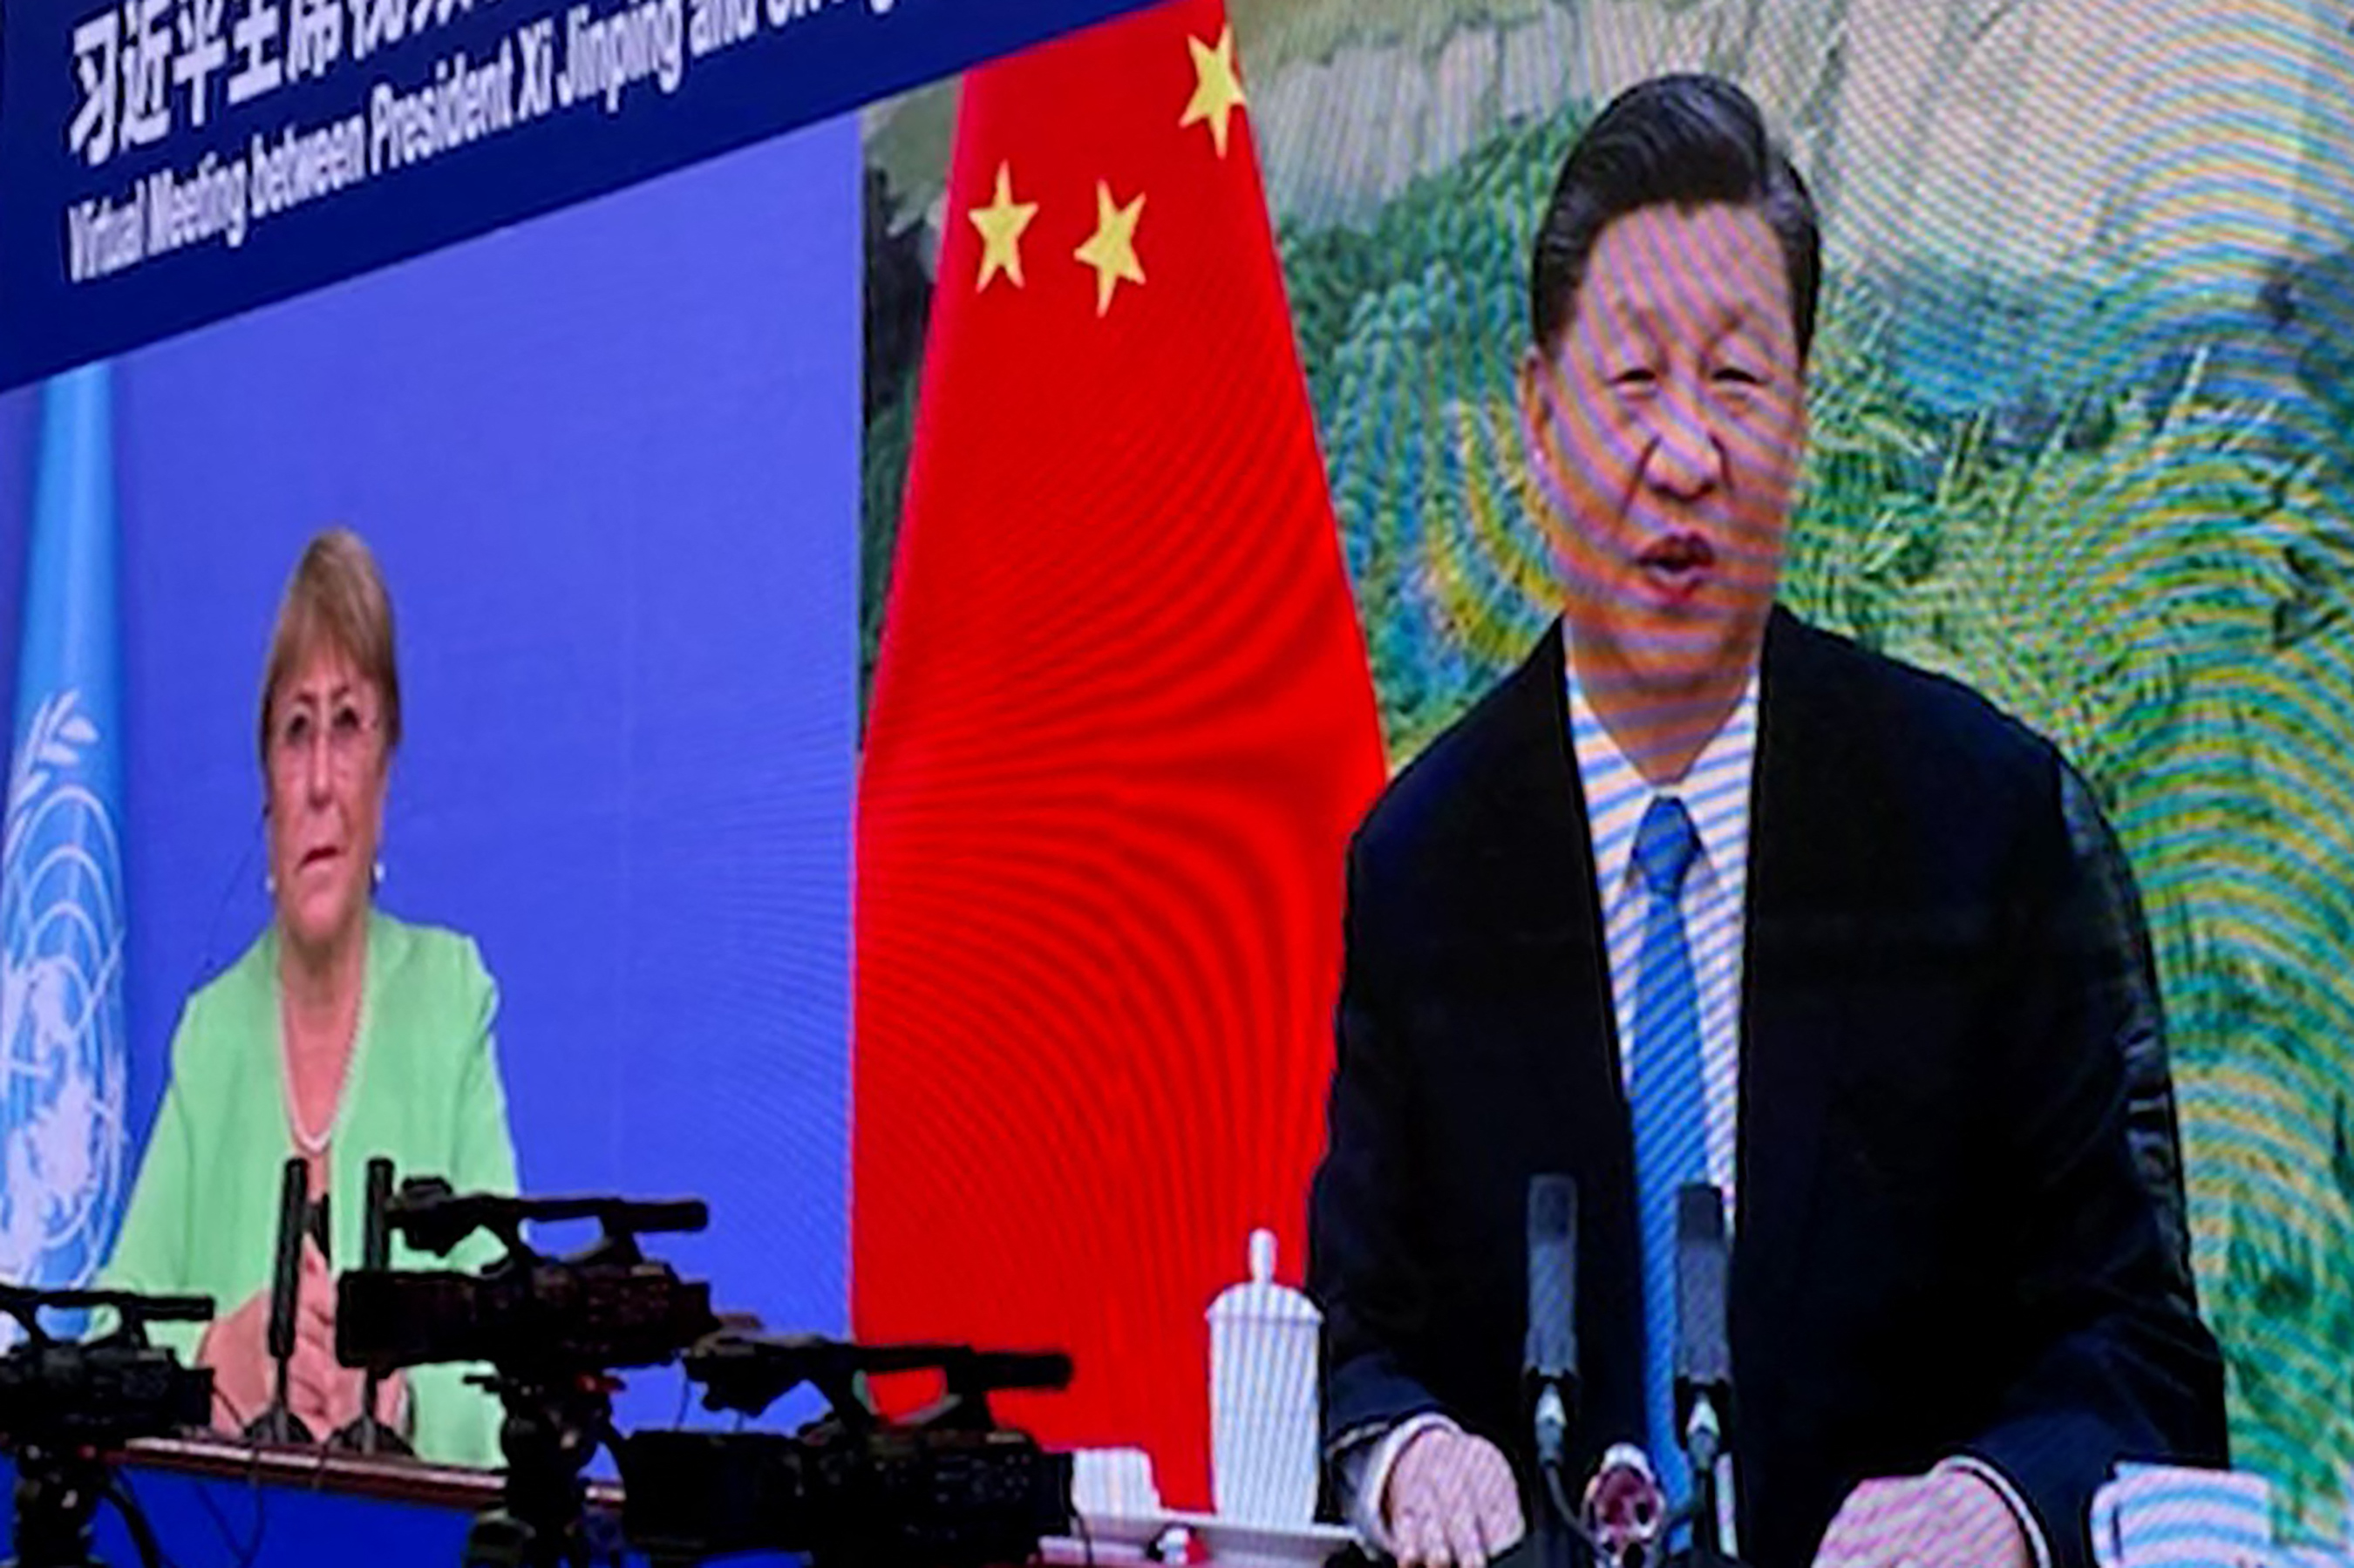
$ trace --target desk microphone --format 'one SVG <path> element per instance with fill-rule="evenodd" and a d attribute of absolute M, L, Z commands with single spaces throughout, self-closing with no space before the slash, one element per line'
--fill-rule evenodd
<path fill-rule="evenodd" d="M 1556 1473 L 1564 1462 L 1577 1393 L 1578 1359 L 1575 1321 L 1577 1190 L 1573 1177 L 1543 1173 L 1530 1179 L 1527 1207 L 1528 1315 L 1523 1369 L 1534 1396 L 1534 1434 L 1539 1464 Z"/>
<path fill-rule="evenodd" d="M 1691 1564 L 1724 1563 L 1720 1541 L 1716 1467 L 1732 1415 L 1733 1386 L 1727 1320 L 1728 1247 L 1723 1194 L 1711 1183 L 1690 1183 L 1677 1193 L 1675 1270 L 1677 1331 L 1673 1371 L 1678 1436 L 1689 1462 L 1692 1486 Z"/>
<path fill-rule="evenodd" d="M 269 1445 L 310 1445 L 315 1440 L 304 1423 L 292 1412 L 289 1395 L 290 1363 L 296 1343 L 300 1258 L 309 1208 L 308 1169 L 301 1156 L 289 1157 L 284 1165 L 267 1340 L 268 1350 L 276 1365 L 272 1403 L 246 1426 L 243 1436 L 247 1442 Z"/>
<path fill-rule="evenodd" d="M 330 1446 L 367 1454 L 412 1455 L 413 1449 L 397 1430 L 376 1417 L 381 1373 L 372 1364 L 365 1376 L 358 1415 L 333 1435 Z M 380 1272 L 389 1267 L 390 1235 L 387 1210 L 394 1190 L 395 1168 L 389 1157 L 372 1157 L 366 1167 L 366 1202 L 361 1268 Z"/>

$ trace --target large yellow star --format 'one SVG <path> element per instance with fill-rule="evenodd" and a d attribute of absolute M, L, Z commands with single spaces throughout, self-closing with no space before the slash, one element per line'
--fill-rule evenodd
<path fill-rule="evenodd" d="M 1098 181 L 1098 221 L 1094 234 L 1074 253 L 1079 260 L 1094 268 L 1097 273 L 1098 317 L 1106 315 L 1118 282 L 1123 280 L 1141 286 L 1146 278 L 1134 247 L 1134 234 L 1146 198 L 1142 192 L 1124 207 L 1116 205 L 1108 184 Z"/>
<path fill-rule="evenodd" d="M 1019 238 L 1037 212 L 1037 203 L 1019 203 L 1013 199 L 1009 164 L 1002 162 L 996 175 L 994 195 L 991 205 L 971 208 L 967 215 L 982 237 L 984 249 L 976 291 L 983 290 L 1002 271 L 1016 288 L 1023 286 Z"/>
<path fill-rule="evenodd" d="M 1233 29 L 1228 24 L 1214 48 L 1189 36 L 1187 41 L 1196 76 L 1196 87 L 1180 122 L 1180 129 L 1205 121 L 1209 122 L 1217 154 L 1222 159 L 1226 152 L 1232 112 L 1247 102 L 1236 71 Z"/>

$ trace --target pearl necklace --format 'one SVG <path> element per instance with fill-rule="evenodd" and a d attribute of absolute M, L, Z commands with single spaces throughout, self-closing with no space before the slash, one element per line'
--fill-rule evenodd
<path fill-rule="evenodd" d="M 287 1110 L 290 1131 L 297 1150 L 306 1155 L 322 1156 L 326 1153 L 341 1118 L 342 1105 L 340 1092 L 335 1111 L 324 1130 L 313 1134 L 302 1126 L 294 1100 L 291 1082 L 287 1090 Z"/>

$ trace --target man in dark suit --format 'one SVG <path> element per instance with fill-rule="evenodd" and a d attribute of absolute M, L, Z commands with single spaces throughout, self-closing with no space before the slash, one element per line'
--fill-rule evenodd
<path fill-rule="evenodd" d="M 1734 1493 L 1742 1555 L 1763 1568 L 2086 1563 L 2088 1499 L 2117 1458 L 2222 1459 L 2221 1363 L 2127 1145 L 2118 954 L 2062 810 L 2064 768 L 2050 746 L 1966 690 L 1809 628 L 1773 604 L 1805 431 L 1805 368 L 1819 286 L 1819 238 L 1807 191 L 1744 94 L 1710 78 L 1646 82 L 1609 106 L 1570 155 L 1537 241 L 1532 289 L 1534 342 L 1520 377 L 1525 436 L 1563 575 L 1564 619 L 1521 667 L 1392 784 L 1354 842 L 1329 1148 L 1311 1198 L 1310 1287 L 1326 1310 L 1326 1446 L 1360 1523 L 1409 1563 L 1474 1567 L 1521 1534 L 1533 1465 L 1520 1366 L 1525 1316 L 1523 1212 L 1531 1175 L 1566 1171 L 1578 1181 L 1583 1402 L 1569 1459 L 1583 1477 L 1609 1443 L 1643 1444 L 1680 1495 L 1667 1359 L 1673 1186 L 1708 1179 L 1728 1192 L 1733 1219 Z"/>

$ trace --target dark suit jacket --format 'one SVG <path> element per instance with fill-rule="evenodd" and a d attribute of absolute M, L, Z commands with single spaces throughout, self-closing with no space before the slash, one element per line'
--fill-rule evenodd
<path fill-rule="evenodd" d="M 2057 754 L 1963 687 L 1871 654 L 1776 611 L 1763 654 L 1746 916 L 1731 1317 L 1743 1555 L 1762 1568 L 1806 1564 L 1846 1491 L 1870 1476 L 1915 1473 L 1957 1452 L 1989 1459 L 2020 1488 L 2062 1564 L 2088 1563 L 2088 1498 L 2119 1456 L 2221 1463 L 2225 1444 L 2220 1361 L 2126 1146 L 2116 934 L 2070 844 Z M 1525 1193 L 1532 1173 L 1568 1171 L 1581 1187 L 1577 1305 L 1585 1390 L 1571 1457 L 1582 1478 L 1606 1442 L 1640 1432 L 1640 1305 L 1631 1151 L 1588 831 L 1567 728 L 1558 625 L 1527 662 L 1394 781 L 1354 840 L 1328 1150 L 1311 1195 L 1310 1287 L 1326 1311 L 1325 1425 L 1329 1447 L 1419 1411 L 1441 1409 L 1532 1467 L 1521 1363 L 1525 1321 Z"/>

